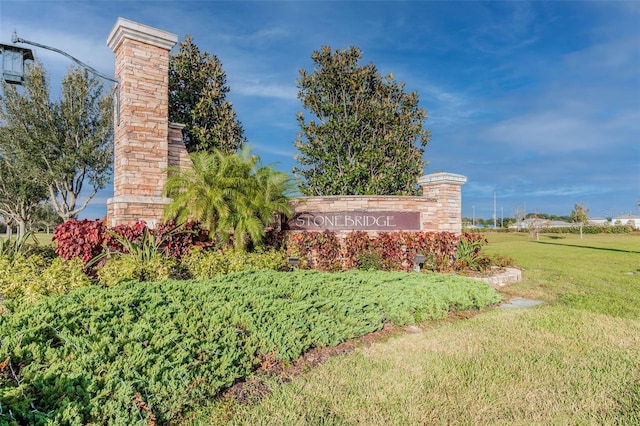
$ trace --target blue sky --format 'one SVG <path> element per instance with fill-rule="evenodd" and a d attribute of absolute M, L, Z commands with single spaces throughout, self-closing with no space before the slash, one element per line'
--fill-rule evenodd
<path fill-rule="evenodd" d="M 105 40 L 119 16 L 177 34 L 180 41 L 189 33 L 201 50 L 218 55 L 227 74 L 231 100 L 256 155 L 287 173 L 295 163 L 296 113 L 302 110 L 295 83 L 299 69 L 312 70 L 311 53 L 324 45 L 343 49 L 353 44 L 363 50 L 363 63 L 373 62 L 382 74 L 390 74 L 420 95 L 420 106 L 429 112 L 425 126 L 433 134 L 424 156 L 429 163 L 424 172 L 444 171 L 466 175 L 469 181 L 463 186 L 463 216 L 491 218 L 495 192 L 498 216 L 513 216 L 516 205 L 530 212 L 569 215 L 575 203 L 583 203 L 593 216 L 615 216 L 626 213 L 640 214 L 637 204 L 640 198 L 640 1 L 475 2 L 431 1 L 316 1 L 190 1 L 1 1 L 0 6 L 0 41 L 9 44 L 13 30 L 22 38 L 61 49 L 112 76 L 114 57 Z M 34 47 L 34 53 L 51 73 L 51 86 L 55 89 L 71 64 L 64 56 Z M 81 216 L 95 218 L 104 216 L 110 189 L 101 192 Z"/>

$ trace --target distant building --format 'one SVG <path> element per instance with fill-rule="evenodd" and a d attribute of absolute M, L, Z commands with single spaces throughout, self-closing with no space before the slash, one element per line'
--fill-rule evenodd
<path fill-rule="evenodd" d="M 592 217 L 594 218 L 589 218 L 588 223 L 588 225 L 600 226 L 611 225 L 612 223 L 609 219 L 605 218 L 597 217 Z"/>
<path fill-rule="evenodd" d="M 629 225 L 634 227 L 634 229 L 640 229 L 640 216 L 634 215 L 622 215 L 611 219 L 612 220 L 612 224 L 615 225 Z"/>
<path fill-rule="evenodd" d="M 515 223 L 509 226 L 509 229 L 526 230 L 530 229 L 553 228 L 558 228 L 571 227 L 575 225 L 564 221 L 560 221 L 544 219 L 540 218 L 528 218 L 521 221 Z"/>

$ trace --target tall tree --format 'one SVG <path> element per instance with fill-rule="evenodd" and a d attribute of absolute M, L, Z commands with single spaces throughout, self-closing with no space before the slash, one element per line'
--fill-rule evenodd
<path fill-rule="evenodd" d="M 10 222 L 17 224 L 18 228 L 18 239 L 25 234 L 27 226 L 37 212 L 39 203 L 47 198 L 47 188 L 42 182 L 38 173 L 23 156 L 18 156 L 11 148 L 11 132 L 6 128 L 0 128 L 0 215 Z"/>
<path fill-rule="evenodd" d="M 418 107 L 418 93 L 404 93 L 405 84 L 396 82 L 391 74 L 382 78 L 373 63 L 362 65 L 358 63 L 362 55 L 361 50 L 355 47 L 332 51 L 330 47 L 324 45 L 320 51 L 314 51 L 311 57 L 315 64 L 313 72 L 300 71 L 300 77 L 296 82 L 299 90 L 298 97 L 302 102 L 304 108 L 317 117 L 317 121 L 309 120 L 300 112 L 297 118 L 301 131 L 294 144 L 301 153 L 296 158 L 301 167 L 294 167 L 293 172 L 300 180 L 301 191 L 308 195 L 412 195 L 417 194 L 417 179 L 423 172 L 424 162 L 422 156 L 430 135 L 423 127 L 427 112 Z"/>
<path fill-rule="evenodd" d="M 262 166 L 258 157 L 245 148 L 241 153 L 228 154 L 216 149 L 212 153 L 200 152 L 191 154 L 193 169 L 182 171 L 176 168 L 169 168 L 169 175 L 165 188 L 165 194 L 173 199 L 165 211 L 166 217 L 182 222 L 191 219 L 198 220 L 223 243 L 232 243 L 238 249 L 246 248 L 250 244 L 259 245 L 265 234 L 265 228 L 273 224 L 277 213 L 291 215 L 289 196 L 292 189 L 290 178 L 286 173 L 275 171 L 271 166 Z"/>
<path fill-rule="evenodd" d="M 578 204 L 576 203 L 571 213 L 571 217 L 574 223 L 578 223 L 580 231 L 580 238 L 583 239 L 583 228 L 584 224 L 588 222 L 588 218 L 589 210 L 582 204 Z"/>
<path fill-rule="evenodd" d="M 113 112 L 111 95 L 103 96 L 103 85 L 94 77 L 90 77 L 86 70 L 71 69 L 62 82 L 61 98 L 56 101 L 50 101 L 49 79 L 39 63 L 29 69 L 23 89 L 2 83 L 3 95 L 0 99 L 0 118 L 12 132 L 12 149 L 18 157 L 28 159 L 29 166 L 34 169 L 47 189 L 50 200 L 58 215 L 64 220 L 72 218 L 85 208 L 95 195 L 109 181 L 113 155 Z M 83 202 L 79 203 L 80 194 L 86 197 Z"/>
<path fill-rule="evenodd" d="M 183 134 L 184 143 L 189 152 L 220 150 L 227 153 L 235 152 L 246 142 L 243 129 L 230 102 L 225 99 L 229 89 L 226 82 L 226 74 L 218 57 L 205 52 L 203 54 L 193 42 L 191 36 L 187 35 L 184 41 L 180 43 L 179 50 L 170 56 L 169 73 L 169 117 L 171 121 L 186 124 Z"/>

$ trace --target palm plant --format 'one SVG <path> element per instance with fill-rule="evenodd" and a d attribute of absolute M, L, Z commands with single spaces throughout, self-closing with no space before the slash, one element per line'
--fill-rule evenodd
<path fill-rule="evenodd" d="M 211 153 L 201 152 L 191 154 L 193 168 L 189 170 L 169 169 L 169 175 L 164 191 L 165 195 L 173 199 L 165 211 L 165 216 L 178 222 L 183 222 L 190 219 L 198 221 L 222 242 L 228 244 L 232 241 L 235 248 L 240 249 L 246 248 L 250 243 L 259 245 L 265 234 L 265 228 L 271 225 L 278 214 L 291 215 L 289 197 L 293 188 L 291 180 L 286 173 L 276 171 L 270 166 L 261 166 L 259 157 L 251 154 L 249 149 L 245 148 L 238 154 L 228 154 L 218 150 Z"/>

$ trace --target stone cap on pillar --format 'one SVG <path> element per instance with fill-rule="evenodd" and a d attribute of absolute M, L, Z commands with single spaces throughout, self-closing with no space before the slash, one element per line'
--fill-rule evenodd
<path fill-rule="evenodd" d="M 456 185 L 462 185 L 467 182 L 467 177 L 462 175 L 444 172 L 436 172 L 420 177 L 417 182 L 420 186 L 424 187 L 443 184 Z"/>
<path fill-rule="evenodd" d="M 107 39 L 107 45 L 114 51 L 124 37 L 165 49 L 170 51 L 178 40 L 178 35 L 161 30 L 142 24 L 119 17 L 114 26 Z"/>

